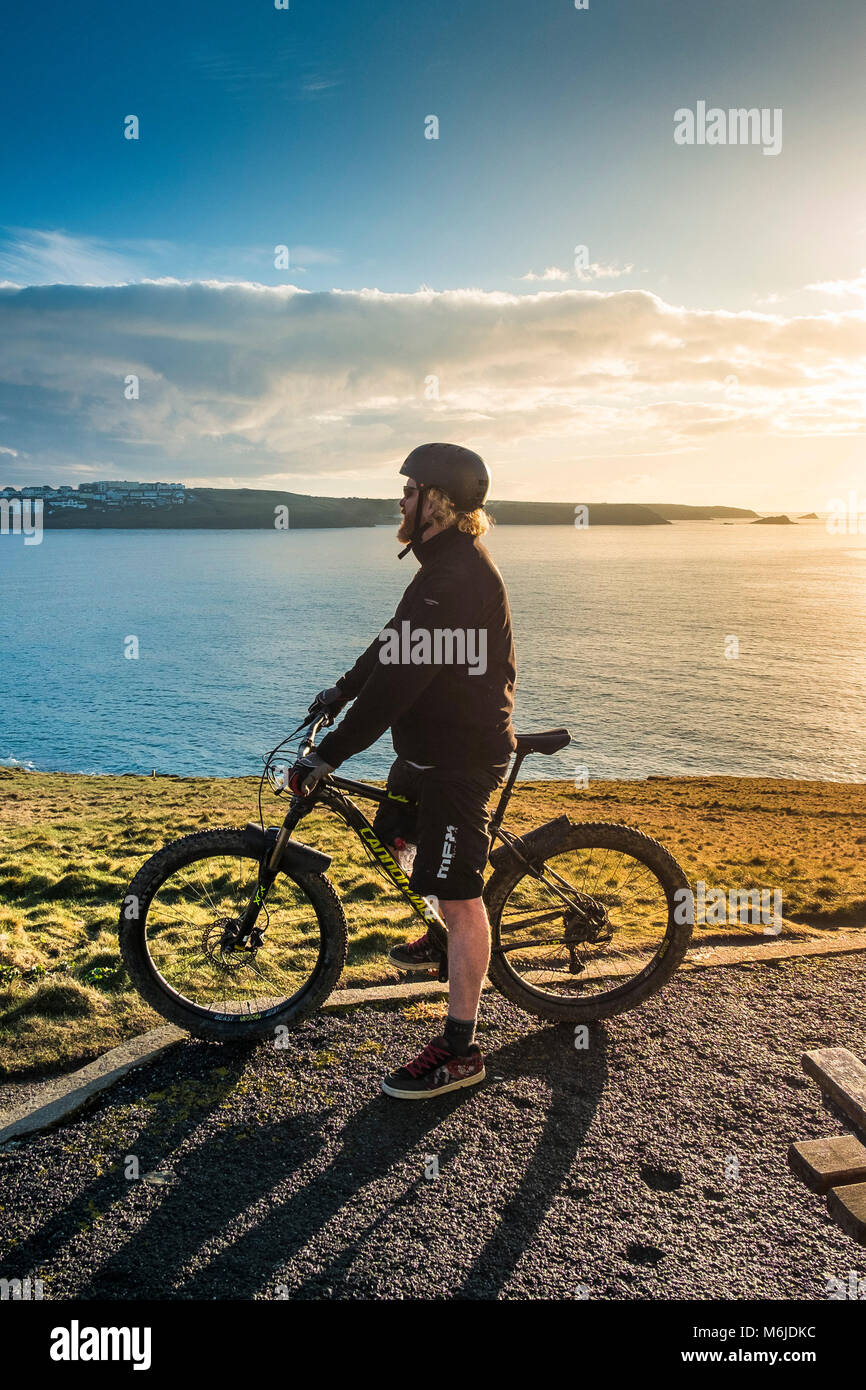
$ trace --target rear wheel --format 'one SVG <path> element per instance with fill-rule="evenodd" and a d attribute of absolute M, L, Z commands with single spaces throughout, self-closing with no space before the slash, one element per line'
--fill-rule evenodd
<path fill-rule="evenodd" d="M 663 845 L 630 827 L 605 823 L 553 826 L 546 843 L 527 853 L 531 868 L 509 854 L 484 887 L 492 931 L 491 982 L 521 1008 L 542 1018 L 570 1022 L 594 1022 L 634 1008 L 663 986 L 675 971 L 688 948 L 692 928 L 681 905 L 690 886 L 683 871 Z"/>
<path fill-rule="evenodd" d="M 235 950 L 229 944 L 234 927 L 258 889 L 259 861 L 240 829 L 219 829 L 188 836 L 165 847 L 144 864 L 128 889 L 120 914 L 120 945 L 124 963 L 141 995 L 165 1018 L 197 1036 L 223 1040 L 273 1037 L 278 1026 L 294 1026 L 314 1012 L 335 987 L 347 958 L 347 927 L 340 900 L 325 876 L 307 872 L 280 873 L 267 896 L 256 926 L 265 928 L 262 945 L 256 950 Z"/>

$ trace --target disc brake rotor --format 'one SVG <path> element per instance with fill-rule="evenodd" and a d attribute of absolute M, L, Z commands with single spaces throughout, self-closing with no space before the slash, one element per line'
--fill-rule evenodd
<path fill-rule="evenodd" d="M 260 933 L 250 946 L 235 948 L 231 944 L 237 931 L 238 921 L 232 918 L 218 918 L 207 927 L 203 935 L 202 944 L 206 956 L 217 968 L 225 973 L 232 974 L 242 969 L 252 967 L 259 973 L 255 964 L 255 959 L 258 948 L 262 943 Z"/>

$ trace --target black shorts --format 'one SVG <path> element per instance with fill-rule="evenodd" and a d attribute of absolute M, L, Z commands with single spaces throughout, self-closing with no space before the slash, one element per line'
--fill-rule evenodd
<path fill-rule="evenodd" d="M 488 802 L 493 791 L 502 782 L 508 763 L 490 767 L 468 768 L 458 771 L 416 768 L 398 757 L 390 769 L 387 781 L 388 800 L 380 803 L 372 826 L 381 842 L 392 845 L 397 836 L 418 847 L 410 879 L 411 889 L 422 896 L 463 900 L 480 897 L 490 844 Z"/>

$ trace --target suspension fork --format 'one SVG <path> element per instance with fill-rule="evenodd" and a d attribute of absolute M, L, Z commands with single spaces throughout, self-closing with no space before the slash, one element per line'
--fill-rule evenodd
<path fill-rule="evenodd" d="M 246 943 L 256 926 L 257 920 L 271 888 L 277 877 L 284 849 L 294 829 L 308 809 L 301 801 L 300 797 L 294 797 L 277 836 L 271 853 L 260 862 L 258 883 L 254 894 L 247 906 L 240 921 L 238 931 L 233 944 L 238 946 Z"/>

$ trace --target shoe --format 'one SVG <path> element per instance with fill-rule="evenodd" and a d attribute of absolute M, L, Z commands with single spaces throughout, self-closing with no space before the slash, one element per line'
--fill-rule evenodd
<path fill-rule="evenodd" d="M 388 960 L 403 971 L 419 971 L 439 968 L 440 952 L 431 942 L 428 931 L 424 935 L 414 941 L 393 947 L 389 953 Z"/>
<path fill-rule="evenodd" d="M 443 1035 L 431 1041 L 415 1059 L 388 1075 L 382 1082 L 382 1090 L 390 1096 L 405 1099 L 425 1099 L 458 1089 L 475 1085 L 487 1077 L 479 1044 L 472 1044 L 467 1056 L 458 1056 L 452 1052 L 446 1043 Z"/>

